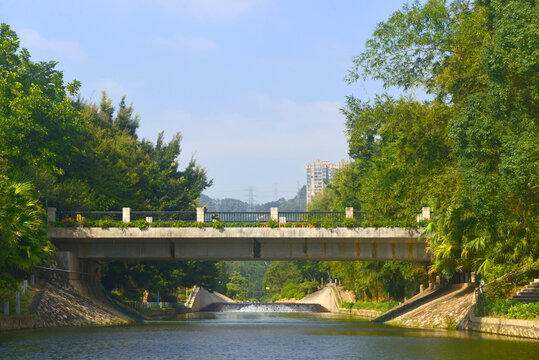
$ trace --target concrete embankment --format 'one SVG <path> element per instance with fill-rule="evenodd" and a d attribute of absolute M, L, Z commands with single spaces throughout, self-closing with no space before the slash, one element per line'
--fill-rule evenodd
<path fill-rule="evenodd" d="M 539 339 L 539 320 L 531 320 L 509 319 L 498 318 L 478 317 L 474 316 L 472 309 L 463 323 L 461 328 L 467 330 L 495 334 L 521 337 L 535 339 Z"/>
<path fill-rule="evenodd" d="M 233 303 L 235 301 L 217 292 L 211 292 L 206 289 L 202 287 L 196 286 L 194 290 L 192 295 L 189 300 L 187 306 L 192 312 L 197 312 L 213 304 L 220 303 Z"/>
<path fill-rule="evenodd" d="M 28 315 L 0 317 L 0 330 L 3 331 L 36 328 L 72 326 L 125 324 L 131 321 L 129 317 L 115 308 L 106 298 L 97 284 L 87 284 L 80 282 L 72 286 L 61 286 L 57 284 L 42 280 L 32 287 L 27 288 L 31 300 L 28 310 Z"/>
<path fill-rule="evenodd" d="M 310 294 L 306 296 L 302 299 L 296 302 L 298 303 L 309 304 L 319 304 L 330 312 L 339 312 L 339 302 L 334 290 L 331 286 L 327 286 L 314 293 Z"/>
<path fill-rule="evenodd" d="M 124 324 L 132 320 L 113 306 L 108 300 L 102 292 L 98 284 L 85 284 L 81 281 L 74 287 L 60 287 L 54 284 L 46 282 L 42 282 L 36 287 L 32 303 L 30 307 L 30 314 L 34 315 L 35 323 L 35 327 L 77 326 L 88 325 L 101 325 Z"/>
<path fill-rule="evenodd" d="M 463 322 L 470 310 L 473 304 L 474 284 L 458 284 L 449 286 L 448 288 L 433 292 L 432 295 L 427 297 L 427 301 L 409 309 L 388 321 L 391 324 L 408 327 L 429 328 L 457 328 Z"/>

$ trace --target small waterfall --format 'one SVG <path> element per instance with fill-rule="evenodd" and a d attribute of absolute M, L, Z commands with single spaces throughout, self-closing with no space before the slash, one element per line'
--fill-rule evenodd
<path fill-rule="evenodd" d="M 313 312 L 327 312 L 327 309 L 318 304 L 288 303 L 214 303 L 203 309 L 200 311 L 209 312 L 222 312 L 267 313 L 272 312 L 276 313 Z"/>

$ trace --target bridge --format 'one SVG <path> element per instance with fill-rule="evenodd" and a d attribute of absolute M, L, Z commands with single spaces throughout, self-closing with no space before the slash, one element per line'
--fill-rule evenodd
<path fill-rule="evenodd" d="M 63 252 L 69 267 L 81 273 L 92 273 L 99 270 L 90 270 L 83 267 L 97 267 L 90 264 L 103 260 L 326 260 L 350 261 L 355 260 L 392 260 L 430 262 L 431 258 L 425 240 L 420 237 L 422 228 L 407 228 L 339 227 L 331 228 L 309 227 L 225 227 L 221 228 L 207 227 L 149 227 L 145 228 L 129 227 L 67 227 L 49 226 L 49 238 L 59 252 Z M 318 213 L 318 215 L 343 219 L 353 217 L 353 208 L 341 213 Z M 306 216 L 313 216 L 313 213 L 286 213 L 288 220 L 295 214 L 298 226 L 302 226 Z M 208 215 L 204 208 L 198 208 L 196 215 L 199 224 L 208 221 Z M 268 215 L 269 219 L 287 220 L 275 208 Z M 123 209 L 122 214 L 122 222 L 130 223 L 132 214 L 129 209 Z M 57 217 L 56 210 L 49 208 L 49 220 L 53 226 Z M 245 217 L 256 213 L 235 213 Z M 222 217 L 231 216 L 232 213 L 221 213 Z M 254 217 L 260 219 L 261 212 Z M 81 218 L 83 214 L 72 214 Z M 422 217 L 430 215 L 423 212 Z M 88 212 L 88 216 L 97 214 Z M 154 221 L 150 216 L 147 220 Z"/>

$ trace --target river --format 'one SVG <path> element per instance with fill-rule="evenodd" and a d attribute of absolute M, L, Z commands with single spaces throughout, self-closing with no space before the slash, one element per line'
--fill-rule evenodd
<path fill-rule="evenodd" d="M 232 312 L 182 314 L 175 321 L 161 322 L 149 322 L 130 326 L 41 329 L 0 334 L 0 358 L 5 359 L 219 359 L 440 359 L 539 359 L 539 342 L 480 334 L 455 331 L 409 329 L 371 323 L 343 316 L 324 313 Z"/>

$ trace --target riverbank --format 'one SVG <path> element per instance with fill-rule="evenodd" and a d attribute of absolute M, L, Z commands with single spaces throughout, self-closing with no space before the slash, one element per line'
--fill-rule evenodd
<path fill-rule="evenodd" d="M 133 321 L 130 317 L 115 308 L 106 298 L 97 284 L 82 282 L 74 284 L 60 286 L 52 282 L 43 280 L 28 288 L 29 300 L 28 314 L 21 316 L 6 316 L 0 317 L 0 331 L 18 330 L 34 328 L 66 327 L 73 326 L 90 326 L 123 325 Z"/>

